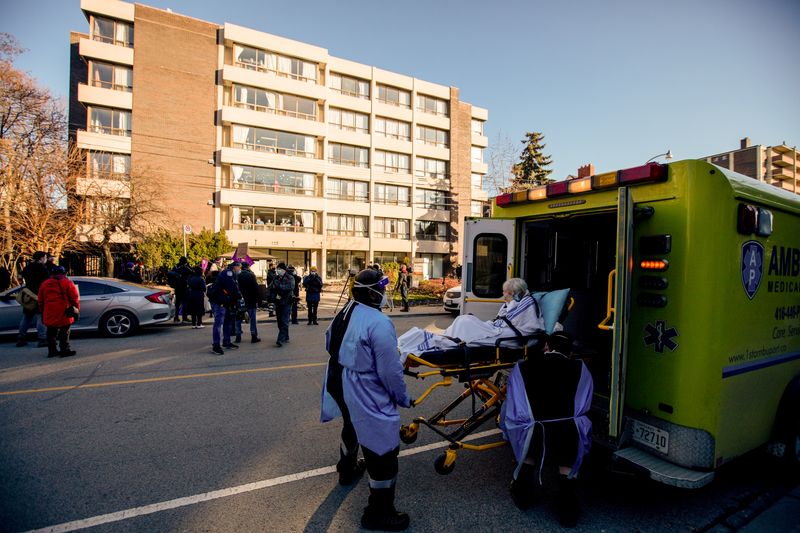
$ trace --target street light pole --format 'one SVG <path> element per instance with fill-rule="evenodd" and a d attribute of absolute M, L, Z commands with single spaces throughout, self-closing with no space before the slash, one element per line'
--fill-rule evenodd
<path fill-rule="evenodd" d="M 654 156 L 647 160 L 645 163 L 646 164 L 660 157 L 665 156 L 666 160 L 669 162 L 673 157 L 671 150 L 668 150 L 667 152 Z"/>

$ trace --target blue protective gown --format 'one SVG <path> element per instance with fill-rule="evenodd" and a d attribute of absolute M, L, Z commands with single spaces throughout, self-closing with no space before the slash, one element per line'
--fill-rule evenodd
<path fill-rule="evenodd" d="M 355 307 L 339 351 L 339 362 L 344 368 L 342 378 L 343 395 L 360 444 L 378 455 L 383 455 L 399 446 L 399 414 L 397 406 L 409 407 L 411 400 L 407 393 L 397 347 L 397 338 L 394 326 L 389 318 L 378 310 L 360 303 Z M 326 422 L 342 414 L 324 384 L 322 394 L 321 421 Z M 331 332 L 330 326 L 326 332 L 326 348 L 329 348 Z"/>

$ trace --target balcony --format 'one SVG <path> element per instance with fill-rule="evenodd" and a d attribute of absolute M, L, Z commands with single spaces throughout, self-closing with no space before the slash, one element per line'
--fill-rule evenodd
<path fill-rule="evenodd" d="M 117 0 L 81 0 L 80 5 L 81 10 L 87 13 L 91 13 L 129 22 L 134 22 L 134 16 L 135 8 L 134 4 Z"/>
<path fill-rule="evenodd" d="M 278 75 L 272 72 L 264 72 L 247 68 L 243 65 L 225 64 L 222 68 L 222 79 L 226 82 L 237 83 L 250 86 L 273 90 L 280 93 L 291 94 L 312 98 L 316 100 L 325 100 L 328 92 L 326 87 Z"/>
<path fill-rule="evenodd" d="M 78 100 L 85 105 L 96 105 L 121 109 L 132 110 L 132 96 L 131 92 L 95 86 L 91 86 L 84 84 L 78 84 Z"/>
<path fill-rule="evenodd" d="M 264 128 L 319 137 L 323 137 L 326 132 L 326 125 L 313 118 L 308 119 L 309 115 L 293 116 L 287 112 L 278 112 L 273 109 L 269 111 L 240 107 L 222 106 L 220 119 L 223 125 L 237 124 Z"/>
<path fill-rule="evenodd" d="M 132 48 L 128 48 L 85 38 L 79 39 L 79 54 L 84 57 L 98 59 L 107 62 L 115 63 L 132 66 L 134 58 L 134 52 Z"/>
<path fill-rule="evenodd" d="M 789 152 L 781 153 L 772 157 L 772 161 L 773 165 L 780 167 L 793 167 L 797 162 L 790 151 Z"/>
<path fill-rule="evenodd" d="M 109 135 L 99 132 L 80 130 L 77 133 L 77 144 L 78 148 L 95 151 L 131 154 L 131 138 L 129 137 L 114 135 Z"/>

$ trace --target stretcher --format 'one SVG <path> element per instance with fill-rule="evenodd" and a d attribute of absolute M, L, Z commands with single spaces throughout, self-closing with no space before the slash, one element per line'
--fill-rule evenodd
<path fill-rule="evenodd" d="M 517 362 L 543 350 L 547 332 L 538 330 L 532 334 L 498 338 L 491 346 L 475 346 L 462 343 L 455 349 L 427 351 L 423 353 L 407 355 L 404 365 L 404 374 L 415 379 L 440 378 L 429 386 L 415 401 L 416 408 L 426 401 L 434 390 L 462 382 L 465 390 L 430 417 L 417 416 L 409 425 L 400 426 L 400 440 L 409 445 L 416 441 L 420 427 L 425 426 L 450 443 L 446 450 L 433 462 L 436 472 L 445 476 L 454 470 L 458 450 L 484 451 L 508 444 L 503 440 L 482 444 L 470 444 L 464 440 L 491 419 L 499 423 L 500 410 L 505 399 L 507 373 L 502 371 L 512 368 Z M 465 418 L 447 418 L 465 400 L 472 400 L 471 414 Z M 575 303 L 571 296 L 557 315 L 562 320 Z"/>

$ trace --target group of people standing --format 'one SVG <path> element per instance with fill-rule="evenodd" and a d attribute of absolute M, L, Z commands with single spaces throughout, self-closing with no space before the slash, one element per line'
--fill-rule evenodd
<path fill-rule="evenodd" d="M 48 357 L 70 357 L 77 353 L 70 347 L 70 328 L 80 313 L 80 299 L 78 290 L 72 281 L 67 278 L 65 267 L 55 264 L 55 257 L 43 251 L 36 251 L 31 260 L 23 270 L 22 275 L 26 286 L 18 292 L 17 300 L 22 308 L 22 316 L 19 327 L 17 347 L 27 346 L 27 331 L 34 324 L 37 330 L 38 346 L 48 348 Z"/>

